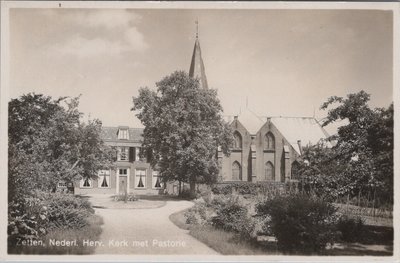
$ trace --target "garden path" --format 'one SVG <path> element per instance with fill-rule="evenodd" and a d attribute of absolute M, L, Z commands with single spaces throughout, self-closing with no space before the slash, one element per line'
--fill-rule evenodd
<path fill-rule="evenodd" d="M 103 217 L 104 223 L 102 227 L 103 231 L 100 237 L 100 242 L 96 243 L 96 247 L 95 254 L 109 254 L 122 255 L 126 254 L 155 255 L 174 255 L 191 254 L 214 255 L 219 254 L 201 242 L 189 235 L 188 231 L 179 228 L 169 220 L 169 216 L 173 213 L 183 210 L 192 206 L 193 202 L 178 200 L 168 200 L 164 206 L 158 207 L 131 209 L 117 209 L 95 208 L 95 213 Z M 91 201 L 96 204 L 96 196 L 92 196 Z"/>

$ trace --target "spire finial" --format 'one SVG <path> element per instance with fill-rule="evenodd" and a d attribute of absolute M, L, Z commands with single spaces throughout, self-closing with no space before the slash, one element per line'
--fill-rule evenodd
<path fill-rule="evenodd" d="M 198 19 L 197 17 L 195 22 L 196 26 L 196 38 L 198 38 Z"/>

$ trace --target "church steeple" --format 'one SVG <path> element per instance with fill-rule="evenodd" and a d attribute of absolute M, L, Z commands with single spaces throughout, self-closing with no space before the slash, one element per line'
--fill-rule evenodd
<path fill-rule="evenodd" d="M 203 61 L 201 55 L 201 51 L 200 44 L 198 36 L 198 22 L 196 19 L 196 38 L 192 57 L 189 72 L 189 76 L 193 78 L 199 78 L 200 84 L 200 88 L 208 89 L 208 85 L 207 80 L 205 73 L 205 69 Z"/>

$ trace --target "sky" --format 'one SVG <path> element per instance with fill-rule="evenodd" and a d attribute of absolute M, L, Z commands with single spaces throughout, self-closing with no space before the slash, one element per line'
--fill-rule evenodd
<path fill-rule="evenodd" d="M 314 116 L 318 119 L 324 118 L 328 112 L 319 110 L 320 105 L 331 96 L 342 96 L 364 90 L 371 95 L 370 106 L 375 107 L 387 107 L 393 100 L 393 59 L 392 12 L 375 10 L 288 10 L 260 9 L 256 10 L 210 9 L 27 9 L 10 9 L 10 97 L 14 98 L 30 92 L 40 93 L 56 97 L 81 95 L 79 108 L 87 118 L 99 118 L 105 126 L 127 125 L 131 127 L 141 127 L 140 122 L 130 110 L 133 96 L 137 96 L 140 86 L 155 89 L 155 83 L 176 70 L 183 70 L 188 72 L 196 34 L 195 20 L 199 20 L 199 38 L 209 87 L 216 89 L 226 115 L 236 115 L 247 107 L 260 116 Z"/>

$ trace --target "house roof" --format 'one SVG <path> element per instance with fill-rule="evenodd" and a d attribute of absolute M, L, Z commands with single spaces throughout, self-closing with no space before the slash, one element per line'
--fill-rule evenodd
<path fill-rule="evenodd" d="M 102 127 L 101 136 L 102 139 L 106 141 L 118 141 L 118 131 L 120 127 Z M 142 136 L 144 128 L 128 128 L 129 132 L 129 142 L 141 142 L 143 138 Z M 123 127 L 126 128 L 128 127 Z"/>

